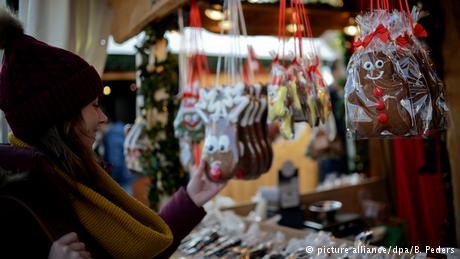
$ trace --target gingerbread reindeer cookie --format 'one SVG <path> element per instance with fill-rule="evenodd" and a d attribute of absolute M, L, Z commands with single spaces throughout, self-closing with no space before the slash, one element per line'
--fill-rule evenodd
<path fill-rule="evenodd" d="M 238 165 L 238 169 L 235 175 L 237 179 L 249 179 L 251 175 L 259 170 L 259 166 L 258 161 L 260 161 L 260 157 L 258 156 L 257 151 L 251 136 L 250 128 L 251 126 L 249 122 L 251 115 L 256 107 L 254 101 L 250 100 L 249 104 L 247 105 L 245 109 L 241 114 L 238 124 L 238 135 L 239 147 L 240 155 Z"/>
<path fill-rule="evenodd" d="M 348 118 L 351 128 L 361 137 L 375 137 L 389 135 L 404 136 L 410 133 L 413 128 L 413 121 L 411 115 L 411 107 L 407 82 L 402 79 L 398 70 L 397 72 L 390 56 L 381 51 L 370 51 L 363 52 L 353 61 L 357 63 L 352 65 L 354 72 L 348 75 L 356 78 L 347 80 L 354 82 L 354 88 L 347 96 L 347 112 Z"/>
<path fill-rule="evenodd" d="M 239 85 L 232 87 L 215 87 L 208 91 L 204 89 L 200 91 L 200 100 L 196 105 L 198 113 L 206 124 L 205 140 L 202 152 L 202 159 L 206 166 L 206 175 L 211 181 L 218 182 L 222 182 L 232 178 L 234 175 L 238 164 L 239 154 L 238 128 L 237 123 L 240 114 L 249 102 L 248 97 L 244 95 L 244 85 Z"/>

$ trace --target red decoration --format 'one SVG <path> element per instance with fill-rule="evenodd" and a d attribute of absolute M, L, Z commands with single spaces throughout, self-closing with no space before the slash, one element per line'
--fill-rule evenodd
<path fill-rule="evenodd" d="M 382 42 L 387 43 L 389 42 L 390 38 L 390 34 L 387 28 L 382 24 L 380 24 L 373 33 L 369 34 L 365 37 L 363 41 L 359 40 L 358 40 L 354 43 L 354 47 L 357 48 L 361 46 L 362 46 L 365 48 L 368 46 L 373 39 L 374 37 L 378 37 Z"/>
<path fill-rule="evenodd" d="M 377 97 L 379 97 L 383 96 L 384 93 L 383 89 L 379 87 L 375 87 L 373 90 L 373 95 Z"/>
<path fill-rule="evenodd" d="M 379 111 L 384 109 L 385 107 L 385 105 L 383 101 L 382 100 L 378 100 L 380 101 L 377 101 L 376 105 L 376 109 L 379 110 Z"/>
<path fill-rule="evenodd" d="M 380 113 L 378 116 L 378 120 L 380 123 L 384 123 L 388 122 L 389 117 L 388 116 L 386 113 Z"/>

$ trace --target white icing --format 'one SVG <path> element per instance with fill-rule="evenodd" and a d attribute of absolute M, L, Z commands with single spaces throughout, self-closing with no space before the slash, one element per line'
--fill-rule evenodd
<path fill-rule="evenodd" d="M 202 118 L 205 123 L 207 123 L 211 120 L 215 121 L 221 118 L 229 119 L 228 120 L 233 123 L 236 123 L 240 114 L 249 102 L 249 98 L 244 95 L 244 84 L 238 84 L 233 87 L 225 87 L 217 86 L 207 91 L 203 89 L 200 92 L 200 99 L 196 106 L 199 111 L 198 113 Z"/>
<path fill-rule="evenodd" d="M 208 135 L 206 138 L 205 143 L 205 153 L 215 153 L 218 148 L 219 141 L 218 141 L 217 137 L 212 135 Z"/>
<path fill-rule="evenodd" d="M 245 127 L 247 126 L 249 122 L 249 118 L 252 110 L 253 110 L 254 106 L 254 102 L 249 102 L 248 106 L 247 104 L 245 111 L 244 109 L 244 114 L 240 121 L 240 125 L 241 127 Z"/>
<path fill-rule="evenodd" d="M 218 148 L 219 152 L 227 152 L 229 150 L 230 140 L 228 136 L 226 135 L 221 135 L 219 138 Z"/>
<path fill-rule="evenodd" d="M 258 102 L 254 102 L 254 106 L 250 116 L 249 115 L 248 125 L 253 125 L 254 123 L 255 117 L 258 113 L 260 106 Z"/>
<path fill-rule="evenodd" d="M 384 64 L 384 62 L 383 61 L 379 59 L 379 61 L 378 59 L 375 63 L 375 67 L 380 69 L 383 68 Z"/>
<path fill-rule="evenodd" d="M 267 105 L 267 101 L 265 97 L 263 97 L 259 99 L 260 104 L 260 108 L 256 117 L 256 120 L 255 120 L 257 123 L 261 121 L 262 117 L 263 114 L 265 110 Z"/>
<path fill-rule="evenodd" d="M 385 71 L 380 71 L 379 75 L 377 77 L 373 77 L 369 74 L 366 74 L 366 77 L 369 79 L 373 80 L 377 80 L 381 78 L 383 76 L 384 72 Z"/>
<path fill-rule="evenodd" d="M 240 157 L 243 157 L 245 152 L 244 145 L 241 140 L 240 142 L 239 140 L 239 151 Z"/>
<path fill-rule="evenodd" d="M 370 71 L 374 70 L 374 65 L 371 63 L 373 62 L 367 61 L 363 64 L 363 68 L 368 71 Z"/>

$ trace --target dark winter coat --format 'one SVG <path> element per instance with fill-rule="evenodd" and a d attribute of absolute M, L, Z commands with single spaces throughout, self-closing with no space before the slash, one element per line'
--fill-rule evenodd
<path fill-rule="evenodd" d="M 47 258 L 53 241 L 70 232 L 76 232 L 81 242 L 85 243 L 87 250 L 91 253 L 93 258 L 111 258 L 108 254 L 88 233 L 79 222 L 62 189 L 57 188 L 47 176 L 51 165 L 45 155 L 36 149 L 28 148 L 21 148 L 0 144 L 0 258 Z M 205 214 L 204 210 L 196 206 L 182 187 L 171 199 L 159 213 L 159 214 L 168 225 L 172 231 L 174 239 L 173 244 L 157 258 L 168 258 L 176 249 L 182 239 L 201 221 Z"/>

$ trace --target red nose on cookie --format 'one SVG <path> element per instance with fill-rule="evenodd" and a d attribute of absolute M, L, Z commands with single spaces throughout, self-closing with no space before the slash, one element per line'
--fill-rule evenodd
<path fill-rule="evenodd" d="M 221 179 L 222 175 L 221 169 L 218 167 L 213 167 L 212 169 L 211 167 L 210 173 L 210 177 L 215 181 L 217 181 Z"/>

